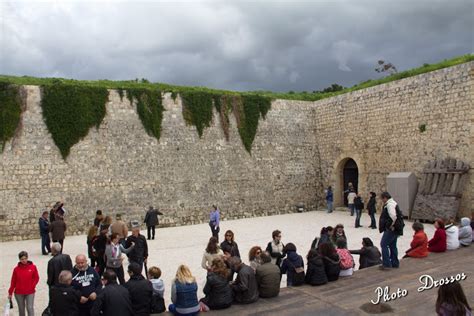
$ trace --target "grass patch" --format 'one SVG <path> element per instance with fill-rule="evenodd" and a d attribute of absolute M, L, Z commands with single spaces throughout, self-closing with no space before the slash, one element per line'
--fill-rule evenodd
<path fill-rule="evenodd" d="M 6 142 L 10 140 L 14 135 L 17 128 L 19 124 L 21 115 L 21 99 L 19 91 L 19 86 L 10 84 L 5 82 L 0 82 L 0 152 L 3 152 Z"/>

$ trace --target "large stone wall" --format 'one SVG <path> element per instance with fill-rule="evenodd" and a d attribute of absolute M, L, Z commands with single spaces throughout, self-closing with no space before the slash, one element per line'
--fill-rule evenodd
<path fill-rule="evenodd" d="M 206 130 L 200 140 L 194 127 L 185 125 L 179 98 L 174 102 L 168 94 L 164 96 L 164 115 L 162 136 L 159 142 L 146 134 L 133 106 L 124 98 L 122 102 L 117 92 L 110 91 L 106 117 L 98 130 L 92 128 L 87 137 L 73 147 L 67 161 L 63 161 L 47 130 L 41 112 L 39 87 L 25 86 L 26 103 L 19 132 L 0 155 L 0 240 L 8 240 L 38 237 L 37 220 L 42 210 L 48 210 L 55 201 L 62 200 L 66 203 L 69 234 L 84 232 L 92 220 L 96 209 L 102 209 L 108 214 L 123 213 L 126 220 L 143 217 L 144 209 L 149 205 L 158 206 L 165 214 L 161 220 L 166 226 L 206 222 L 211 204 L 216 203 L 220 206 L 224 219 L 275 214 L 294 211 L 297 203 L 302 202 L 311 210 L 323 204 L 323 186 L 335 186 L 336 206 L 342 203 L 342 168 L 347 158 L 353 158 L 359 167 L 359 189 L 364 193 L 385 190 L 385 177 L 391 171 L 412 171 L 419 176 L 427 160 L 449 156 L 463 160 L 473 165 L 474 108 L 472 103 L 474 66 L 473 62 L 315 102 L 304 102 L 280 100 L 274 101 L 265 121 L 260 121 L 251 156 L 245 152 L 232 116 L 230 142 L 226 141 L 216 113 L 213 126 Z M 472 168 L 463 195 L 461 215 L 470 215 L 474 201 Z M 419 124 L 426 124 L 426 132 L 420 132 Z"/>

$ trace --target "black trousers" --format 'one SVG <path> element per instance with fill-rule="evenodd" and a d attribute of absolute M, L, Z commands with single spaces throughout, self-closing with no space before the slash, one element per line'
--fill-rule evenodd
<path fill-rule="evenodd" d="M 217 241 L 219 241 L 219 237 L 220 227 L 217 227 L 217 229 L 214 229 L 214 225 L 210 223 L 209 224 L 211 231 L 212 237 L 218 238 L 217 239 Z"/>
<path fill-rule="evenodd" d="M 148 240 L 156 238 L 155 237 L 155 227 L 157 226 L 147 226 L 147 236 Z"/>
<path fill-rule="evenodd" d="M 123 266 L 121 266 L 117 268 L 107 267 L 106 270 L 111 270 L 115 272 L 118 280 L 121 285 L 125 284 L 124 273 L 124 271 Z"/>

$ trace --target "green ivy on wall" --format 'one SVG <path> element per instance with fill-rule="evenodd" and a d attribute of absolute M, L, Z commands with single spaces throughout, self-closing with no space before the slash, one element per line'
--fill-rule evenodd
<path fill-rule="evenodd" d="M 153 90 L 144 88 L 126 88 L 127 97 L 132 104 L 134 100 L 136 101 L 137 111 L 140 119 L 148 135 L 153 136 L 159 140 L 161 135 L 161 131 L 164 108 L 162 104 L 162 95 L 160 90 L 154 89 Z"/>
<path fill-rule="evenodd" d="M 214 98 L 213 94 L 207 92 L 201 91 L 190 91 L 180 93 L 182 99 L 183 105 L 183 116 L 187 124 L 196 126 L 198 133 L 199 137 L 201 138 L 204 130 L 206 127 L 210 127 L 212 121 L 213 115 L 213 102 Z"/>
<path fill-rule="evenodd" d="M 42 86 L 42 94 L 41 105 L 43 112 L 43 116 L 48 129 L 52 136 L 53 140 L 59 149 L 63 158 L 66 159 L 70 151 L 70 148 L 87 135 L 90 128 L 94 126 L 98 129 L 106 113 L 106 103 L 108 99 L 108 90 L 104 88 L 73 85 L 67 85 L 60 83 Z"/>
<path fill-rule="evenodd" d="M 14 135 L 20 121 L 21 111 L 21 100 L 18 86 L 3 82 L 0 82 L 0 151 L 3 152 L 6 142 L 10 140 Z"/>
<path fill-rule="evenodd" d="M 255 136 L 258 128 L 258 124 L 260 116 L 265 119 L 267 113 L 271 107 L 271 98 L 258 95 L 242 95 L 242 100 L 234 106 L 234 111 L 238 110 L 239 112 L 237 120 L 239 133 L 245 148 L 250 153 Z"/>

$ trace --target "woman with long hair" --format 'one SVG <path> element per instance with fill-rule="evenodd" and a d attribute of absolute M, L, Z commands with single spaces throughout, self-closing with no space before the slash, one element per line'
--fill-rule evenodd
<path fill-rule="evenodd" d="M 229 270 L 228 270 L 226 265 L 222 259 L 217 258 L 212 261 L 211 272 L 207 276 L 206 284 L 203 291 L 206 296 L 200 301 L 205 305 L 204 310 L 207 307 L 212 310 L 216 309 L 224 309 L 232 306 L 233 296 L 232 290 L 228 281 Z"/>
<path fill-rule="evenodd" d="M 98 227 L 94 225 L 93 225 L 89 228 L 87 236 L 87 240 L 88 256 L 91 262 L 91 267 L 95 267 L 97 260 L 95 256 L 94 257 L 93 245 L 93 241 L 96 237 L 97 239 L 98 231 Z"/>
<path fill-rule="evenodd" d="M 326 274 L 329 282 L 336 281 L 339 277 L 340 269 L 341 271 L 340 264 L 340 259 L 334 246 L 332 243 L 324 243 L 319 245 L 319 253 L 323 258 L 324 265 Z"/>
<path fill-rule="evenodd" d="M 199 302 L 197 298 L 197 290 L 198 288 L 195 277 L 192 274 L 189 268 L 185 265 L 180 265 L 177 270 L 175 279 L 172 281 L 171 298 L 173 304 L 169 304 L 169 311 L 174 315 L 178 316 L 182 315 L 186 315 L 193 316 L 198 314 L 200 310 L 200 306 Z"/>
<path fill-rule="evenodd" d="M 25 251 L 21 251 L 18 256 L 19 257 L 19 261 L 12 274 L 10 287 L 8 291 L 8 299 L 11 300 L 13 293 L 18 305 L 18 311 L 20 316 L 25 316 L 25 307 L 28 313 L 28 316 L 34 316 L 34 304 L 35 288 L 39 280 L 39 275 L 36 266 L 32 262 L 28 260 L 28 253 Z"/>
<path fill-rule="evenodd" d="M 260 256 L 262 254 L 262 250 L 261 247 L 257 246 L 255 246 L 251 248 L 249 252 L 249 260 L 250 266 L 255 272 L 257 268 L 257 267 L 261 265 L 262 263 Z"/>
<path fill-rule="evenodd" d="M 305 277 L 305 283 L 309 284 L 313 286 L 326 284 L 328 281 L 325 271 L 324 263 L 322 258 L 316 249 L 311 249 L 307 255 L 307 269 Z"/>
<path fill-rule="evenodd" d="M 472 315 L 472 310 L 468 303 L 467 299 L 459 282 L 456 281 L 452 283 L 445 284 L 439 287 L 438 291 L 438 295 L 436 303 L 436 311 L 437 315 L 444 316 L 468 316 Z"/>
<path fill-rule="evenodd" d="M 234 257 L 235 256 L 240 258 L 240 254 L 237 243 L 235 242 L 234 238 L 234 234 L 231 230 L 227 230 L 225 234 L 225 239 L 220 245 L 221 248 L 224 253 L 229 253 L 230 257 Z"/>
<path fill-rule="evenodd" d="M 223 253 L 218 244 L 218 239 L 215 237 L 211 237 L 205 250 L 203 255 L 201 264 L 202 268 L 208 271 L 211 271 L 211 265 L 214 259 L 223 257 Z"/>

